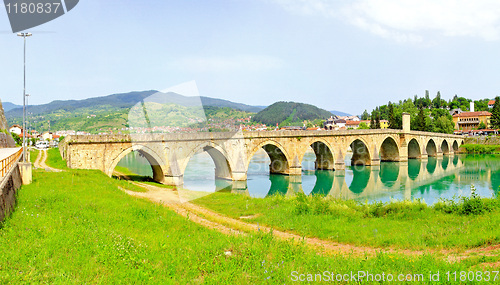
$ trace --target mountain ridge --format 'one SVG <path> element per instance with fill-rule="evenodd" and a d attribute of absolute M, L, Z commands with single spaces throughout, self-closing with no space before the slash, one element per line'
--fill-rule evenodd
<path fill-rule="evenodd" d="M 40 105 L 29 105 L 29 112 L 35 115 L 46 113 L 50 113 L 59 110 L 70 111 L 81 108 L 87 108 L 97 106 L 104 106 L 108 105 L 113 107 L 122 108 L 129 108 L 154 94 L 160 94 L 160 92 L 153 90 L 149 90 L 145 91 L 134 91 L 126 93 L 117 93 L 109 95 L 89 98 L 80 100 L 55 100 L 49 103 Z M 231 108 L 249 112 L 257 112 L 263 109 L 259 106 L 253 106 L 222 99 L 200 96 L 201 103 L 206 106 L 223 107 L 229 107 Z M 173 93 L 169 93 L 168 99 L 172 101 L 172 103 L 181 104 L 192 101 L 193 97 L 189 97 Z M 14 108 L 16 107 L 5 110 L 5 114 L 8 119 L 22 116 L 22 108 Z M 19 106 L 6 101 L 4 104 L 10 107 L 15 106 Z"/>

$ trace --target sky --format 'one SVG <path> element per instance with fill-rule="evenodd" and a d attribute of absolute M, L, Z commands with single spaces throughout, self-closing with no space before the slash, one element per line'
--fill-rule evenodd
<path fill-rule="evenodd" d="M 160 90 L 194 80 L 201 96 L 220 98 L 251 105 L 268 105 L 278 101 L 292 101 L 312 104 L 325 109 L 360 114 L 366 109 L 418 95 L 423 97 L 427 89 L 433 98 L 439 90 L 445 100 L 456 95 L 473 99 L 492 98 L 500 94 L 500 1 L 490 0 L 240 0 L 183 1 L 80 0 L 79 4 L 67 14 L 48 23 L 28 30 L 34 35 L 27 39 L 27 93 L 31 94 L 29 104 L 42 104 L 57 100 L 79 99 L 133 91 Z M 7 14 L 2 8 L 0 12 L 0 100 L 22 104 L 23 80 L 23 40 L 11 32 Z"/>

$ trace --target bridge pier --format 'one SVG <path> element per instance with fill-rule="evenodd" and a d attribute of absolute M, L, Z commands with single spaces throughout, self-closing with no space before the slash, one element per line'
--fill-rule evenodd
<path fill-rule="evenodd" d="M 293 166 L 291 167 L 290 168 L 288 173 L 290 177 L 295 176 L 301 176 L 302 174 L 302 169 L 301 171 L 302 167 L 300 166 Z"/>
<path fill-rule="evenodd" d="M 338 171 L 339 170 L 345 170 L 345 162 L 344 157 L 340 149 L 338 149 L 337 152 L 337 156 L 334 162 L 334 170 Z"/>
<path fill-rule="evenodd" d="M 380 166 L 381 162 L 381 159 L 379 158 L 375 158 L 371 160 L 367 166 Z"/>
<path fill-rule="evenodd" d="M 337 171 L 341 170 L 345 170 L 345 162 L 343 161 L 336 161 L 334 166 L 334 170 Z"/>
<path fill-rule="evenodd" d="M 246 181 L 247 179 L 247 172 L 239 172 L 233 171 L 232 174 L 232 180 L 235 181 Z"/>
<path fill-rule="evenodd" d="M 163 184 L 171 186 L 180 186 L 184 184 L 183 179 L 183 175 L 179 175 L 181 176 L 166 176 L 165 175 Z"/>

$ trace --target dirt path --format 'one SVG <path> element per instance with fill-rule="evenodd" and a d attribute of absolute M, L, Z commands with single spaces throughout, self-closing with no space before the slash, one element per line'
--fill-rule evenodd
<path fill-rule="evenodd" d="M 56 172 L 60 172 L 63 170 L 53 168 L 46 165 L 46 161 L 48 154 L 47 155 L 47 150 L 40 150 L 37 158 L 34 163 L 36 168 L 41 168 L 47 171 Z"/>
<path fill-rule="evenodd" d="M 188 193 L 195 191 L 181 190 L 175 191 L 170 189 L 159 187 L 137 182 L 132 183 L 147 190 L 147 192 L 135 192 L 122 189 L 129 194 L 134 196 L 148 199 L 154 202 L 160 203 L 195 222 L 201 225 L 218 231 L 225 234 L 231 234 L 244 235 L 250 233 L 264 232 L 266 233 L 271 232 L 276 237 L 283 240 L 291 240 L 297 242 L 306 244 L 325 254 L 351 254 L 357 256 L 374 256 L 377 252 L 393 253 L 416 256 L 433 253 L 438 255 L 449 262 L 457 262 L 475 256 L 496 256 L 500 255 L 500 245 L 486 247 L 467 250 L 436 250 L 432 249 L 426 250 L 410 250 L 390 248 L 380 248 L 365 246 L 358 246 L 350 244 L 339 243 L 323 239 L 301 236 L 297 234 L 281 231 L 257 224 L 245 222 L 239 219 L 234 219 L 220 214 L 213 211 L 189 202 L 193 197 L 194 193 Z"/>
<path fill-rule="evenodd" d="M 185 191 L 175 191 L 142 183 L 132 182 L 132 183 L 149 191 L 147 192 L 136 192 L 125 190 L 128 194 L 135 196 L 148 199 L 154 202 L 163 204 L 183 216 L 188 216 L 192 221 L 204 226 L 208 226 L 225 234 L 232 233 L 242 234 L 247 233 L 265 232 L 266 233 L 271 232 L 276 237 L 285 240 L 292 240 L 300 243 L 304 243 L 326 253 L 335 254 L 333 253 L 353 254 L 359 256 L 370 255 L 374 255 L 378 252 L 395 252 L 412 255 L 422 255 L 424 251 L 400 250 L 368 247 L 343 244 L 316 238 L 305 237 L 292 233 L 285 232 L 260 225 L 246 222 L 228 217 L 186 201 L 186 196 L 190 196 L 189 193 L 181 193 Z"/>
<path fill-rule="evenodd" d="M 37 168 L 42 168 L 42 166 L 40 164 L 41 159 L 43 155 L 41 150 L 39 150 L 38 153 L 37 157 L 34 163 L 34 167 Z"/>

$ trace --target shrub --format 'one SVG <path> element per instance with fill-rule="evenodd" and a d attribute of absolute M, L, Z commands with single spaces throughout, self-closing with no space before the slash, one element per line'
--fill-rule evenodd
<path fill-rule="evenodd" d="M 436 210 L 443 212 L 464 215 L 477 215 L 485 213 L 490 212 L 499 205 L 499 199 L 485 199 L 480 197 L 476 192 L 475 186 L 471 185 L 471 197 L 460 197 L 459 202 L 455 202 L 454 200 L 442 199 L 432 207 Z"/>

